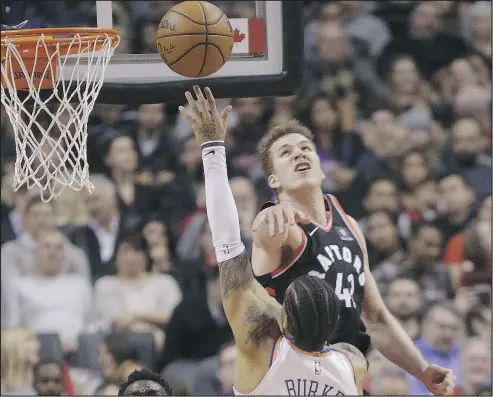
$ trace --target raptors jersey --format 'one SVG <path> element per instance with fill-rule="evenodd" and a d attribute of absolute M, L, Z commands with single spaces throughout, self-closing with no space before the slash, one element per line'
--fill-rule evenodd
<path fill-rule="evenodd" d="M 335 349 L 327 348 L 319 353 L 306 352 L 298 348 L 287 338 L 281 336 L 274 345 L 268 372 L 257 387 L 250 395 L 288 395 L 292 396 L 343 395 L 358 395 L 353 368 L 347 356 Z M 242 394 L 234 390 L 236 396 Z"/>
<path fill-rule="evenodd" d="M 256 278 L 276 300 L 282 304 L 285 292 L 289 285 L 299 276 L 308 275 L 325 279 L 334 290 L 339 298 L 341 310 L 340 324 L 338 329 L 328 342 L 332 343 L 345 342 L 353 345 L 366 354 L 370 345 L 370 338 L 366 333 L 366 329 L 360 318 L 364 293 L 365 278 L 363 249 L 344 211 L 334 196 L 329 195 L 325 197 L 328 223 L 324 226 L 313 223 L 306 225 L 299 225 L 303 231 L 302 242 L 299 248 L 283 263 L 272 273 Z M 268 207 L 271 202 L 263 206 Z"/>

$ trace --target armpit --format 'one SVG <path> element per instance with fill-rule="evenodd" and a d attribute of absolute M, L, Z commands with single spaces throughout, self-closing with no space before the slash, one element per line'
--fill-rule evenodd
<path fill-rule="evenodd" d="M 260 343 L 267 338 L 276 338 L 280 336 L 281 332 L 276 318 L 260 308 L 256 303 L 254 303 L 245 311 L 244 322 L 245 326 L 248 331 L 246 343 L 251 343 L 258 347 L 259 347 Z"/>

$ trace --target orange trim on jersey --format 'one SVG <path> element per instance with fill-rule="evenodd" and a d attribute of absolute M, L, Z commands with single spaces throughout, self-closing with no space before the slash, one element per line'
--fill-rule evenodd
<path fill-rule="evenodd" d="M 307 240 L 305 232 L 300 227 L 302 235 L 302 239 L 301 243 L 297 249 L 296 249 L 288 260 L 288 261 L 283 264 L 276 269 L 271 274 L 272 277 L 276 277 L 283 273 L 285 271 L 295 263 L 299 258 L 301 256 L 307 245 Z"/>
<path fill-rule="evenodd" d="M 271 356 L 270 363 L 269 367 L 273 364 L 278 355 L 279 351 L 280 344 L 283 338 L 282 334 L 277 340 L 275 343 Z"/>
<path fill-rule="evenodd" d="M 325 195 L 323 196 L 325 201 L 328 205 L 329 213 L 327 217 L 327 222 L 325 226 L 323 226 L 314 221 L 311 221 L 311 223 L 325 232 L 329 232 L 331 230 L 333 221 L 331 220 L 333 219 L 332 212 L 332 206 L 330 201 Z"/>
<path fill-rule="evenodd" d="M 296 351 L 305 355 L 307 355 L 313 357 L 325 357 L 331 354 L 332 349 L 329 350 L 328 348 L 325 349 L 320 352 L 312 352 L 301 349 L 295 345 L 292 341 L 287 338 L 286 339 L 291 347 Z"/>
<path fill-rule="evenodd" d="M 331 198 L 334 202 L 334 204 L 337 208 L 345 221 L 346 225 L 351 231 L 355 237 L 363 253 L 365 252 L 364 245 L 361 238 L 360 232 L 354 228 L 346 213 L 340 204 L 335 196 L 331 195 L 330 196 Z"/>

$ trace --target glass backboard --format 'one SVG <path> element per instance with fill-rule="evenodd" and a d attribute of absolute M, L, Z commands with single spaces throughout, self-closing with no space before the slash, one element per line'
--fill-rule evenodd
<path fill-rule="evenodd" d="M 235 42 L 230 60 L 218 72 L 203 78 L 185 78 L 173 72 L 163 61 L 156 49 L 155 33 L 162 16 L 178 1 L 39 1 L 11 1 L 6 16 L 7 23 L 13 25 L 24 19 L 30 20 L 27 27 L 86 26 L 118 29 L 122 41 L 106 70 L 104 83 L 97 102 L 118 104 L 135 103 L 149 103 L 182 101 L 184 91 L 194 85 L 209 86 L 217 97 L 238 97 L 277 96 L 293 94 L 301 83 L 302 72 L 303 24 L 302 2 L 296 1 L 213 1 L 229 18 L 235 33 Z M 72 69 L 65 67 L 63 75 L 70 76 Z"/>

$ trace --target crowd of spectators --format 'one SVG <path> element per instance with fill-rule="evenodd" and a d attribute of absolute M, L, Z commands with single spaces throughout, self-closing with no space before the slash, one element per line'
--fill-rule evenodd
<path fill-rule="evenodd" d="M 455 370 L 458 395 L 491 395 L 491 131 L 491 3 L 484 1 L 343 1 L 305 2 L 305 75 L 301 91 L 291 97 L 219 99 L 220 106 L 233 104 L 227 141 L 231 188 L 238 208 L 243 240 L 251 248 L 251 226 L 261 204 L 273 197 L 262 174 L 255 143 L 272 126 L 296 117 L 312 130 L 325 173 L 324 192 L 335 194 L 347 212 L 359 221 L 367 240 L 371 269 L 388 306 L 428 361 Z M 57 201 L 42 202 L 36 190 L 11 190 L 15 152 L 12 127 L 2 108 L 1 127 L 1 319 L 1 394 L 117 394 L 117 386 L 135 369 L 143 367 L 162 373 L 178 395 L 231 395 L 236 351 L 221 305 L 217 267 L 206 217 L 201 152 L 189 125 L 177 111 L 177 103 L 139 105 L 96 105 L 88 126 L 88 154 L 94 192 L 77 193 L 67 189 Z M 113 1 L 113 20 L 121 35 L 120 53 L 155 53 L 154 35 L 158 20 L 175 1 Z M 9 19 L 28 19 L 29 26 L 95 25 L 94 1 L 10 1 Z M 371 354 L 366 388 L 371 395 L 426 395 L 424 384 L 405 374 L 376 351 Z M 255 2 L 216 2 L 231 17 L 255 17 Z"/>

